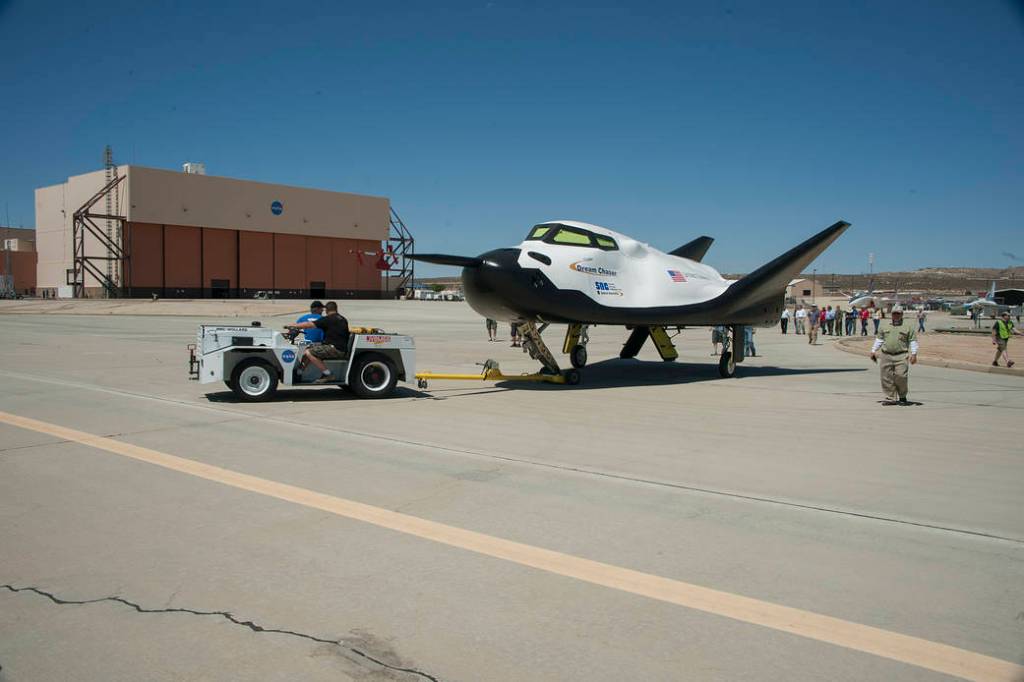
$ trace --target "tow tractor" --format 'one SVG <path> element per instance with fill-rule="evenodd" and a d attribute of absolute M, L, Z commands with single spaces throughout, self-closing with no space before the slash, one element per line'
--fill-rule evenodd
<path fill-rule="evenodd" d="M 346 359 L 326 360 L 326 364 L 338 381 L 331 384 L 315 384 L 321 373 L 311 364 L 299 369 L 306 344 L 289 335 L 263 326 L 256 320 L 250 326 L 200 325 L 197 335 L 197 343 L 189 345 L 189 377 L 203 384 L 224 382 L 240 400 L 255 402 L 271 400 L 280 385 L 295 387 L 335 385 L 348 388 L 356 395 L 363 398 L 381 398 L 391 395 L 398 381 L 412 382 L 415 377 L 415 345 L 412 337 L 390 333 L 374 328 L 352 328 Z"/>

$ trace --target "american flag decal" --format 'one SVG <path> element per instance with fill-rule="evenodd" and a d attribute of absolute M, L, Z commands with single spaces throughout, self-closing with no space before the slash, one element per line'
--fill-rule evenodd
<path fill-rule="evenodd" d="M 668 275 L 670 276 L 673 282 L 686 282 L 686 279 L 682 272 L 674 270 L 667 270 Z"/>

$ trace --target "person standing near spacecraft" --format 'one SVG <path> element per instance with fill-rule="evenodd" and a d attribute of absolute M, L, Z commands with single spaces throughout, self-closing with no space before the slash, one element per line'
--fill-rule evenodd
<path fill-rule="evenodd" d="M 907 404 L 908 384 L 908 364 L 916 364 L 918 350 L 917 333 L 912 324 L 905 324 L 903 318 L 903 308 L 899 305 L 894 305 L 891 311 L 891 320 L 881 325 L 871 351 L 871 359 L 880 365 L 881 383 L 885 399 L 889 403 Z M 882 352 L 882 359 L 879 363 L 878 351 Z"/>

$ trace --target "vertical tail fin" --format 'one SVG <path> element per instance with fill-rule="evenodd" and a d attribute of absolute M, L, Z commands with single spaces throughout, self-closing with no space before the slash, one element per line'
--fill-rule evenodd
<path fill-rule="evenodd" d="M 700 263 L 715 239 L 708 236 L 701 236 L 674 250 L 668 253 L 671 255 L 686 258 Z"/>

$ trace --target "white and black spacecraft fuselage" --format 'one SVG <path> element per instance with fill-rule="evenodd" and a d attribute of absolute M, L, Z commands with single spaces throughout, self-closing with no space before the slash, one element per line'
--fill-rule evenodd
<path fill-rule="evenodd" d="M 668 254 L 623 234 L 592 224 L 562 220 L 537 224 L 518 247 L 492 250 L 474 258 L 418 253 L 416 260 L 462 266 L 462 280 L 467 302 L 477 312 L 490 319 L 563 323 L 679 326 L 684 325 L 767 325 L 775 323 L 781 311 L 787 282 L 842 233 L 850 224 L 840 221 L 740 280 L 730 280 L 700 261 L 713 240 L 703 236 Z"/>

